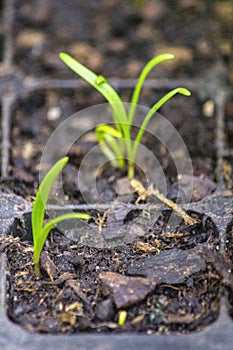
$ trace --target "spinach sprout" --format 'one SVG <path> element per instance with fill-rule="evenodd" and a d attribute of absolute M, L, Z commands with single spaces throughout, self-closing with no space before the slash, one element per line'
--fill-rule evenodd
<path fill-rule="evenodd" d="M 67 163 L 69 159 L 68 157 L 64 157 L 57 161 L 49 171 L 47 172 L 40 185 L 33 205 L 31 217 L 32 231 L 34 250 L 33 259 L 35 275 L 38 277 L 40 276 L 40 272 L 39 263 L 41 252 L 48 235 L 52 228 L 57 224 L 62 221 L 70 219 L 85 219 L 87 220 L 91 217 L 87 214 L 81 213 L 70 213 L 59 216 L 53 219 L 44 225 L 44 219 L 46 206 L 51 189 L 54 182 L 60 172 Z"/>
<path fill-rule="evenodd" d="M 112 115 L 115 126 L 115 129 L 105 124 L 96 127 L 96 131 L 97 139 L 103 153 L 110 161 L 113 166 L 123 168 L 125 164 L 125 158 L 127 159 L 128 173 L 129 180 L 134 178 L 134 164 L 140 142 L 141 142 L 143 135 L 149 122 L 156 112 L 170 99 L 177 94 L 188 96 L 191 94 L 188 89 L 181 87 L 176 88 L 167 93 L 152 106 L 146 115 L 141 125 L 134 141 L 134 143 L 131 137 L 131 131 L 135 115 L 136 109 L 142 88 L 143 84 L 151 70 L 160 63 L 174 58 L 174 55 L 170 54 L 161 54 L 151 59 L 143 68 L 139 76 L 132 95 L 130 107 L 128 113 L 127 112 L 121 99 L 117 92 L 113 89 L 104 77 L 96 74 L 66 53 L 60 53 L 60 58 L 68 67 L 102 94 L 104 98 L 108 101 L 111 107 Z"/>

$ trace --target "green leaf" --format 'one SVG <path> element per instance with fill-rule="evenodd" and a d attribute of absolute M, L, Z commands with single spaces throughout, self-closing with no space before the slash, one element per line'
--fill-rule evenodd
<path fill-rule="evenodd" d="M 32 226 L 33 241 L 37 243 L 39 239 L 40 241 L 40 236 L 43 225 L 44 219 L 45 209 L 51 189 L 52 185 L 60 172 L 67 163 L 69 159 L 68 157 L 64 157 L 58 161 L 57 162 L 46 174 L 44 178 L 41 183 L 36 196 L 32 210 L 32 214 L 31 218 Z"/>
<path fill-rule="evenodd" d="M 49 233 L 54 226 L 60 222 L 71 219 L 83 219 L 88 220 L 90 219 L 90 215 L 81 213 L 69 213 L 67 214 L 61 215 L 53 219 L 44 226 L 41 231 L 40 238 L 37 242 L 36 247 L 34 245 L 34 256 L 33 261 L 34 259 L 34 264 L 38 264 L 39 262 L 40 255 L 45 242 L 47 238 Z"/>
<path fill-rule="evenodd" d="M 132 147 L 131 129 L 137 105 L 143 84 L 151 70 L 157 65 L 167 60 L 173 59 L 175 55 L 169 54 L 162 54 L 151 59 L 144 67 L 139 75 L 137 83 L 133 92 L 128 115 L 120 97 L 103 76 L 97 75 L 89 69 L 81 64 L 69 55 L 61 52 L 60 57 L 65 64 L 77 74 L 91 85 L 104 96 L 111 106 L 113 119 L 115 124 L 115 129 L 106 125 L 101 125 L 96 128 L 96 133 L 98 142 L 104 154 L 111 162 L 119 167 L 123 166 L 125 151 L 127 156 L 128 168 L 128 176 L 131 180 L 134 176 L 134 163 L 140 141 L 150 120 L 158 109 L 173 96 L 178 93 L 189 96 L 190 92 L 184 88 L 178 88 L 173 90 L 168 93 L 156 103 L 153 106 L 146 116 L 138 132 L 133 146 Z"/>
<path fill-rule="evenodd" d="M 101 124 L 103 125 L 100 125 L 95 129 L 98 142 L 101 149 L 106 158 L 110 161 L 112 166 L 115 167 L 120 167 L 120 168 L 124 167 L 125 163 L 122 150 L 120 145 L 115 138 L 119 138 L 123 135 L 118 131 L 110 126 L 105 124 Z"/>
<path fill-rule="evenodd" d="M 59 216 L 55 218 L 43 226 L 44 220 L 45 210 L 48 200 L 49 195 L 53 184 L 58 175 L 67 163 L 69 158 L 65 157 L 55 163 L 51 169 L 47 172 L 39 187 L 32 210 L 31 220 L 32 226 L 32 231 L 34 247 L 34 251 L 33 258 L 35 275 L 39 278 L 40 274 L 39 261 L 41 252 L 47 237 L 50 231 L 54 226 L 56 224 L 62 221 L 70 219 L 88 219 L 91 217 L 87 214 L 79 213 L 70 213 Z"/>
<path fill-rule="evenodd" d="M 164 62 L 164 61 L 173 59 L 175 56 L 172 54 L 162 54 L 153 58 L 149 61 L 148 62 L 142 70 L 140 74 L 132 95 L 130 109 L 128 115 L 128 120 L 131 125 L 133 122 L 136 106 L 138 103 L 139 98 L 143 84 L 151 70 L 157 66 L 160 63 Z"/>
<path fill-rule="evenodd" d="M 149 122 L 156 112 L 170 99 L 175 95 L 178 93 L 186 96 L 190 96 L 192 94 L 191 93 L 188 89 L 179 87 L 169 92 L 153 105 L 150 110 L 147 114 L 135 139 L 135 141 L 132 154 L 132 159 L 134 162 L 138 148 L 146 128 Z"/>
<path fill-rule="evenodd" d="M 126 111 L 121 99 L 115 90 L 114 90 L 103 76 L 97 76 L 96 74 L 73 58 L 69 55 L 65 53 L 60 53 L 60 57 L 63 62 L 72 70 L 91 85 L 104 96 L 111 106 L 113 119 L 117 130 L 122 133 L 123 137 L 124 144 L 130 157 L 131 153 L 131 147 L 130 138 L 131 140 L 130 131 L 131 125 L 128 121 Z"/>
<path fill-rule="evenodd" d="M 119 138 L 123 137 L 121 132 L 120 132 L 114 128 L 106 124 L 100 124 L 102 125 L 98 125 L 95 130 L 97 134 L 101 134 L 101 133 L 110 135 L 114 137 Z"/>
<path fill-rule="evenodd" d="M 96 84 L 99 85 L 105 83 L 107 83 L 107 81 L 102 75 L 98 75 L 100 76 L 97 76 L 96 80 Z"/>
<path fill-rule="evenodd" d="M 93 86 L 96 90 L 100 92 L 110 104 L 112 108 L 114 121 L 117 125 L 117 123 L 122 123 L 122 122 L 127 123 L 127 119 L 126 112 L 121 99 L 115 90 L 114 90 L 103 76 L 99 76 L 83 65 L 76 60 L 68 54 L 62 52 L 60 55 L 61 60 L 72 70 L 83 79 Z"/>

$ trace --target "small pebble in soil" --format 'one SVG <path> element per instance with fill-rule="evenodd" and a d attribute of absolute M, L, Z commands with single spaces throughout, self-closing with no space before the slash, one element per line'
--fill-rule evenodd
<path fill-rule="evenodd" d="M 48 121 L 54 121 L 58 120 L 61 116 L 62 115 L 61 108 L 58 106 L 54 107 L 52 107 L 48 109 L 47 113 L 47 117 Z"/>
<path fill-rule="evenodd" d="M 111 299 L 106 299 L 98 304 L 96 310 L 96 315 L 99 320 L 104 321 L 110 321 L 112 318 L 114 314 L 114 308 L 113 303 Z"/>
<path fill-rule="evenodd" d="M 203 111 L 202 109 L 204 116 L 206 116 L 208 118 L 212 118 L 214 114 L 215 104 L 214 106 L 214 101 L 212 100 L 207 100 L 203 105 Z"/>

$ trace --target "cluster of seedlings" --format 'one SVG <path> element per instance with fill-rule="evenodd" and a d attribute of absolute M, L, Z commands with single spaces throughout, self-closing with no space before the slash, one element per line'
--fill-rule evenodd
<path fill-rule="evenodd" d="M 113 167 L 123 168 L 127 159 L 128 178 L 131 182 L 132 189 L 138 194 L 137 204 L 140 200 L 144 200 L 150 195 L 155 196 L 165 204 L 176 211 L 185 221 L 188 225 L 192 225 L 196 223 L 190 216 L 174 203 L 166 198 L 156 189 L 152 186 L 146 190 L 140 182 L 134 179 L 135 169 L 135 158 L 144 133 L 149 122 L 154 115 L 164 104 L 167 101 L 177 94 L 181 94 L 186 96 L 190 96 L 190 91 L 182 87 L 176 88 L 169 92 L 153 105 L 146 115 L 136 136 L 135 140 L 132 140 L 131 133 L 136 110 L 143 84 L 151 70 L 160 63 L 174 58 L 174 55 L 168 54 L 163 54 L 155 57 L 150 60 L 141 71 L 132 95 L 129 111 L 127 112 L 122 100 L 116 91 L 114 90 L 103 76 L 98 76 L 93 72 L 66 53 L 61 53 L 60 58 L 64 61 L 66 65 L 103 95 L 110 105 L 114 126 L 103 124 L 97 126 L 95 130 L 97 139 L 102 151 Z M 34 247 L 34 255 L 33 260 L 35 273 L 38 278 L 40 275 L 39 263 L 41 252 L 47 237 L 52 228 L 61 221 L 73 219 L 79 219 L 90 220 L 90 215 L 83 213 L 69 213 L 57 217 L 44 224 L 45 211 L 52 185 L 59 174 L 68 161 L 68 157 L 64 157 L 56 162 L 46 175 L 41 183 L 34 202 L 31 218 Z"/>

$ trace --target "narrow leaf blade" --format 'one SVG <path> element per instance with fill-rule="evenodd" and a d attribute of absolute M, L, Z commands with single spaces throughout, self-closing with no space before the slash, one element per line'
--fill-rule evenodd
<path fill-rule="evenodd" d="M 152 58 L 153 59 L 149 60 L 142 70 L 138 78 L 138 80 L 132 95 L 130 108 L 128 116 L 129 123 L 132 124 L 133 121 L 136 108 L 142 88 L 143 84 L 151 70 L 157 66 L 159 64 L 165 61 L 173 59 L 175 57 L 173 54 L 169 54 L 165 53 L 167 54 L 162 54 Z"/>
<path fill-rule="evenodd" d="M 40 239 L 37 242 L 37 246 L 35 247 L 34 245 L 34 264 L 38 264 L 39 262 L 40 255 L 45 242 L 47 238 L 49 233 L 54 226 L 60 222 L 71 219 L 83 219 L 88 220 L 90 219 L 90 215 L 89 214 L 79 213 L 70 213 L 62 215 L 61 215 L 53 219 L 45 225 L 41 231 Z"/>
<path fill-rule="evenodd" d="M 117 138 L 121 138 L 122 137 L 122 133 L 117 130 L 114 128 L 106 124 L 100 124 L 102 125 L 98 125 L 95 130 L 97 134 L 104 133 L 102 134 L 107 134 Z"/>
<path fill-rule="evenodd" d="M 39 187 L 34 203 L 32 211 L 31 219 L 32 227 L 33 238 L 34 244 L 39 240 L 40 240 L 40 235 L 43 225 L 45 209 L 51 189 L 53 183 L 60 172 L 67 163 L 69 158 L 67 157 L 63 157 L 65 158 L 62 158 L 54 164 L 52 168 L 47 172 Z"/>
<path fill-rule="evenodd" d="M 66 53 L 62 52 L 59 56 L 62 61 L 72 70 L 83 79 L 91 85 L 104 96 L 107 101 L 109 102 L 113 109 L 113 115 L 115 123 L 120 122 L 120 118 L 125 122 L 127 122 L 126 117 L 126 112 L 121 100 L 121 99 L 115 90 L 114 90 L 103 76 L 99 76 L 83 65 Z"/>

